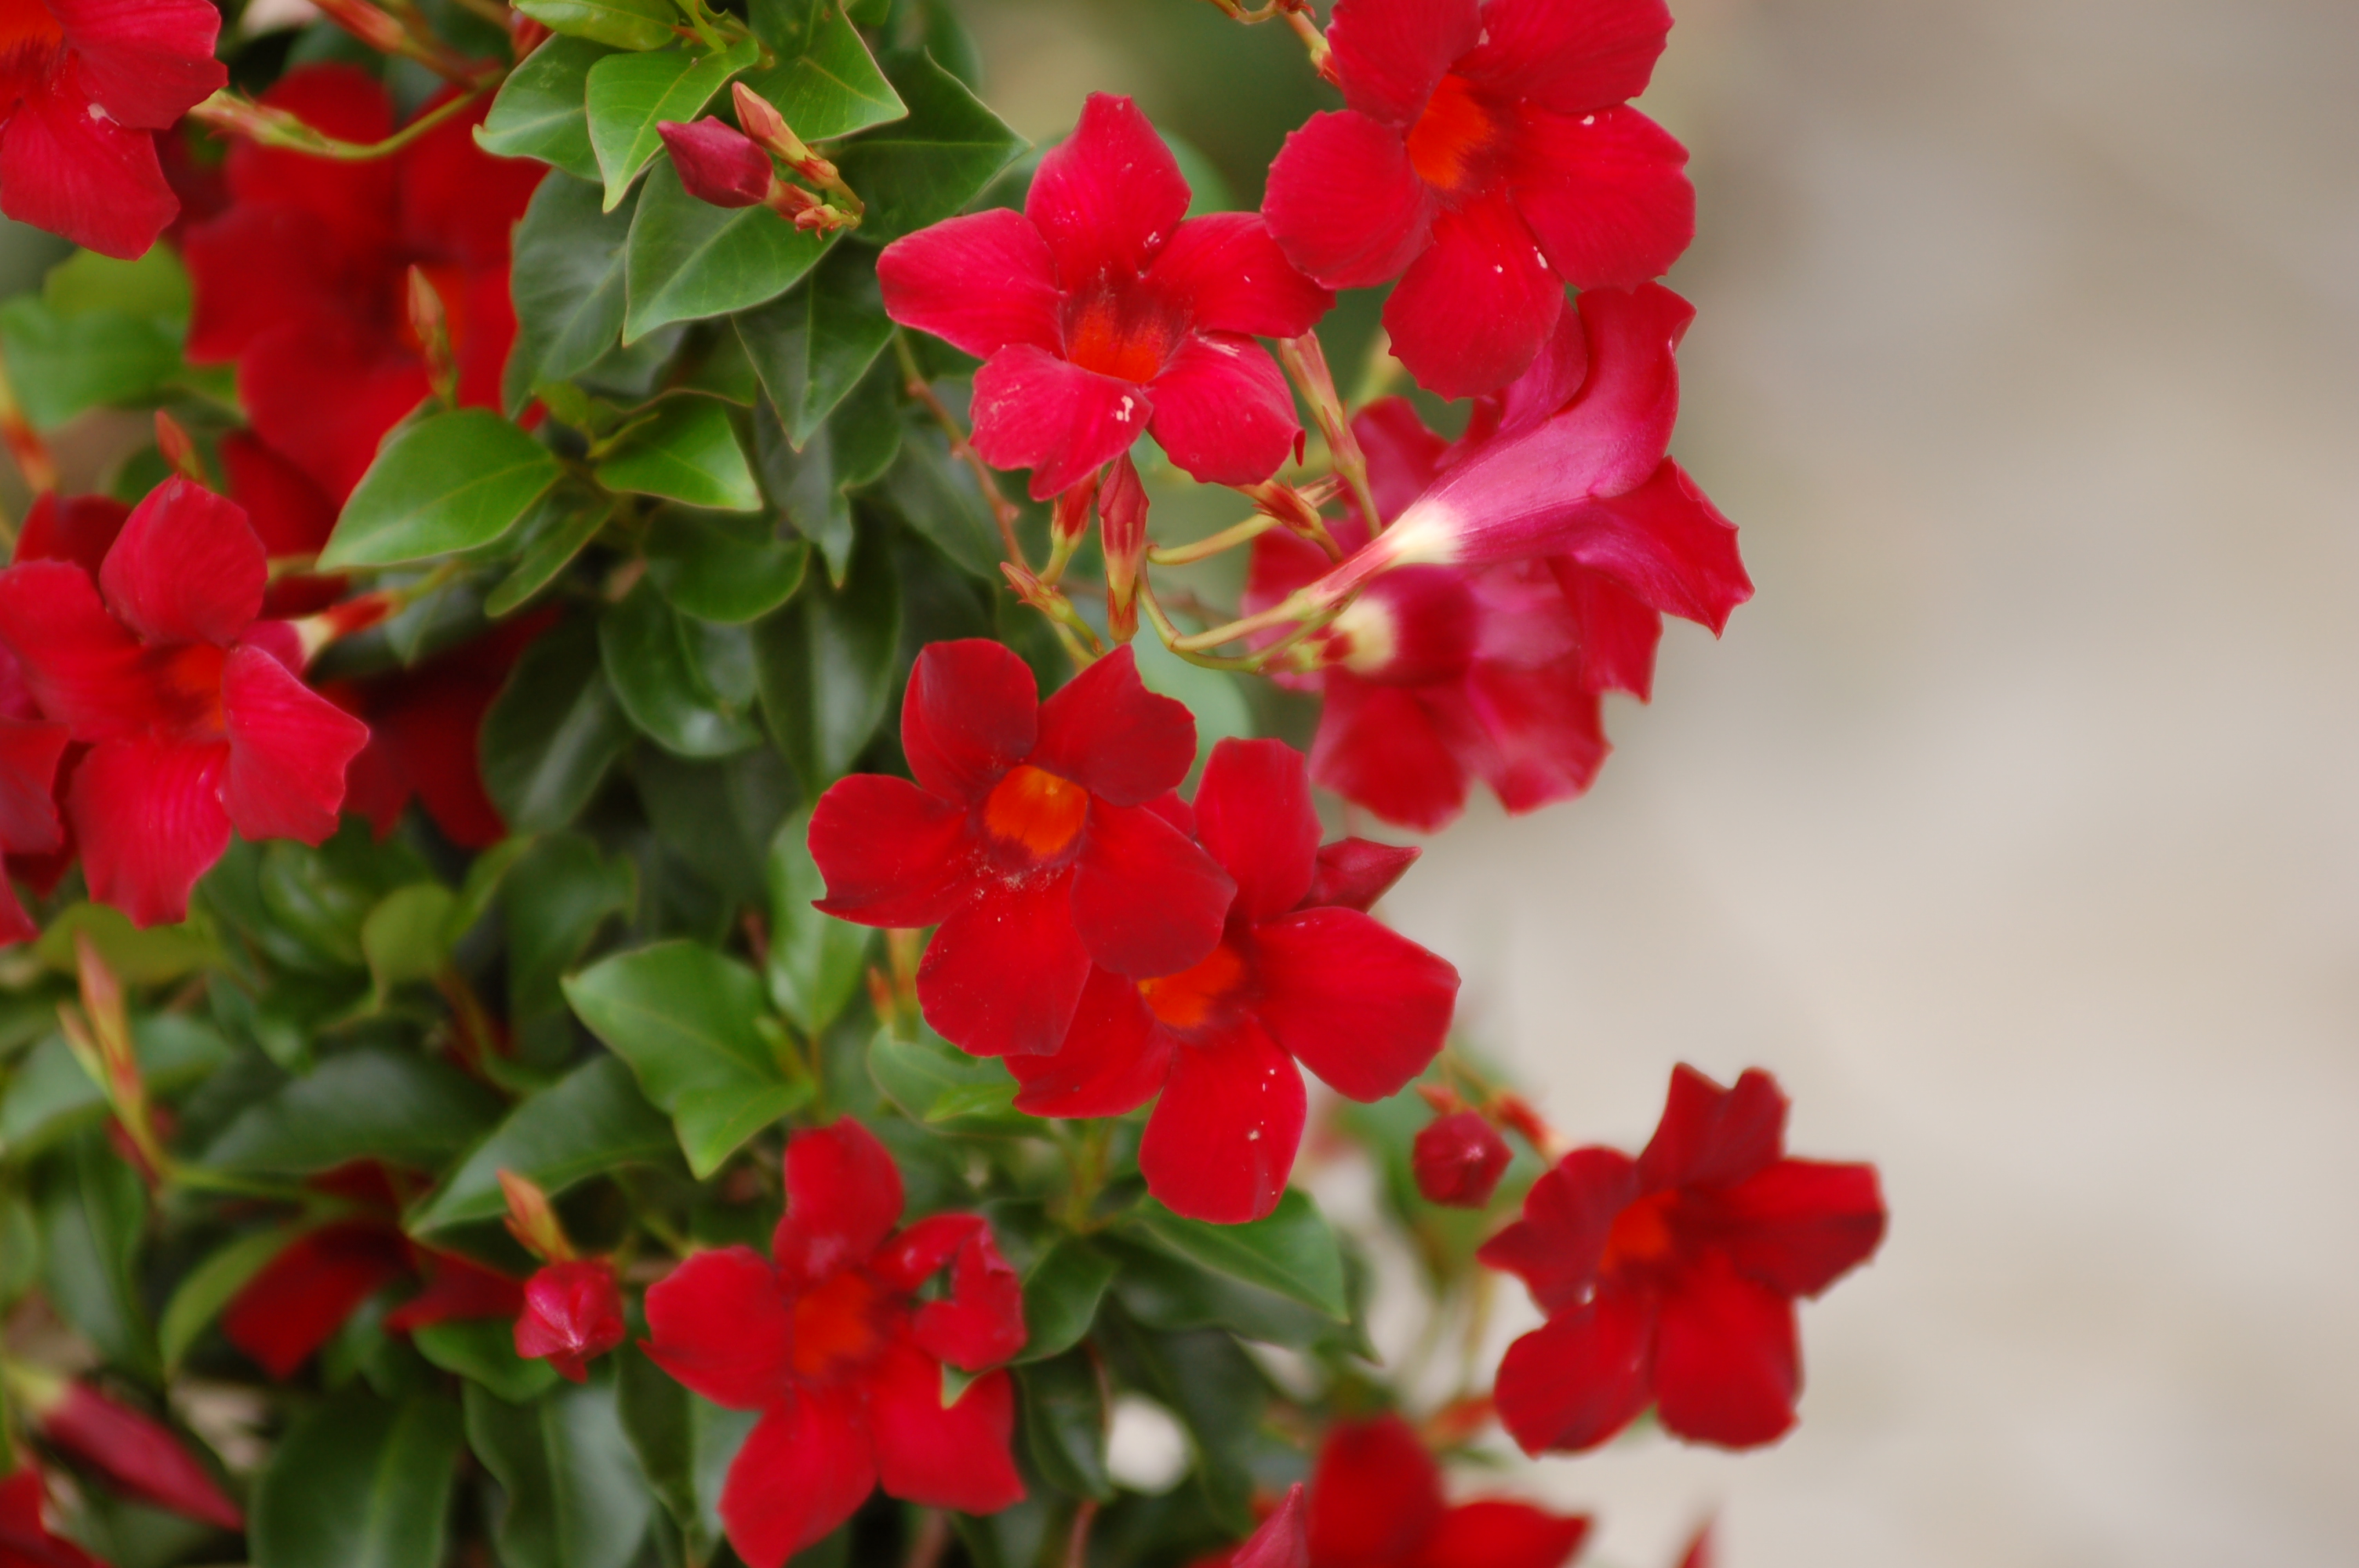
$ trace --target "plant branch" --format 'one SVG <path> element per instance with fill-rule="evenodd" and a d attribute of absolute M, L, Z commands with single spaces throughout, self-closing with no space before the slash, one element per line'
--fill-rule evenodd
<path fill-rule="evenodd" d="M 904 374 L 905 391 L 927 407 L 950 440 L 951 455 L 970 467 L 999 531 L 1007 560 L 1029 572 L 1030 568 L 1014 528 L 1021 510 L 1001 493 L 992 472 L 975 451 L 965 431 L 924 377 L 905 333 L 897 330 L 894 339 L 897 356 Z"/>
<path fill-rule="evenodd" d="M 347 142 L 325 135 L 287 111 L 260 104 L 231 89 L 222 89 L 189 111 L 190 117 L 226 134 L 242 135 L 256 143 L 342 161 L 368 161 L 394 156 L 465 111 L 503 79 L 506 72 L 495 70 L 477 76 L 462 94 L 440 105 L 380 141 L 364 144 Z"/>

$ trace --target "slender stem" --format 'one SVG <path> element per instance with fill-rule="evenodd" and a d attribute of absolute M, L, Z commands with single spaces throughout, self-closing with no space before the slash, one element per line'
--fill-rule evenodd
<path fill-rule="evenodd" d="M 1242 617 L 1226 624 L 1185 637 L 1172 645 L 1175 651 L 1183 652 L 1208 650 L 1243 638 L 1256 631 L 1284 622 L 1305 619 L 1305 606 L 1296 603 L 1299 595 L 1290 595 L 1287 600 L 1264 611 Z"/>
<path fill-rule="evenodd" d="M 470 90 L 429 111 L 382 140 L 363 144 L 343 141 L 322 135 L 290 114 L 257 103 L 229 89 L 220 90 L 190 111 L 190 117 L 226 133 L 245 135 L 251 141 L 342 161 L 369 161 L 394 156 L 439 127 L 460 115 L 501 81 L 501 72 L 465 84 Z"/>
<path fill-rule="evenodd" d="M 928 408 L 949 438 L 952 456 L 966 463 L 973 474 L 1001 535 L 1007 559 L 1015 565 L 1030 569 L 1014 528 L 1021 511 L 1000 492 L 993 474 L 973 449 L 966 434 L 926 379 L 905 334 L 896 330 L 894 341 L 897 358 L 904 373 L 906 391 Z"/>
<path fill-rule="evenodd" d="M 1089 1535 L 1100 1506 L 1095 1499 L 1084 1498 L 1076 1509 L 1069 1536 L 1065 1556 L 1065 1568 L 1086 1568 Z"/>
<path fill-rule="evenodd" d="M 948 1551 L 952 1536 L 948 1516 L 942 1509 L 929 1508 L 921 1512 L 918 1530 L 904 1568 L 937 1568 Z"/>
<path fill-rule="evenodd" d="M 1265 651 L 1247 655 L 1231 656 L 1212 654 L 1181 646 L 1186 635 L 1179 630 L 1156 597 L 1148 579 L 1143 575 L 1137 584 L 1136 598 L 1167 648 L 1185 661 L 1201 667 L 1256 673 L 1265 662 Z"/>
<path fill-rule="evenodd" d="M 1148 547 L 1146 558 L 1154 565 L 1179 566 L 1202 560 L 1251 541 L 1278 524 L 1277 519 L 1263 513 L 1187 545 L 1165 547 Z"/>

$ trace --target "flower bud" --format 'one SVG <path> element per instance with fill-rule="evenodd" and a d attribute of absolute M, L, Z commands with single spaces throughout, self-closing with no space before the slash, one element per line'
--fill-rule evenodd
<path fill-rule="evenodd" d="M 515 1325 L 515 1346 L 519 1357 L 548 1359 L 561 1375 L 577 1383 L 587 1381 L 586 1363 L 620 1345 L 625 1333 L 621 1293 L 612 1266 L 601 1259 L 554 1263 L 541 1269 L 526 1282 L 524 1305 Z"/>
<path fill-rule="evenodd" d="M 768 155 L 751 139 L 715 116 L 708 116 L 693 124 L 662 121 L 657 128 L 670 154 L 684 189 L 691 196 L 720 208 L 736 209 L 761 205 L 769 196 L 777 178 Z"/>
<path fill-rule="evenodd" d="M 1139 568 L 1146 549 L 1148 502 L 1134 465 L 1126 452 L 1115 460 L 1097 499 L 1107 593 L 1109 633 L 1116 643 L 1129 643 L 1136 634 L 1137 621 L 1136 599 Z"/>
<path fill-rule="evenodd" d="M 9 1391 L 44 1441 L 58 1451 L 98 1471 L 121 1493 L 231 1531 L 244 1529 L 243 1515 L 212 1477 L 168 1428 L 146 1414 L 111 1400 L 83 1383 L 14 1367 L 7 1377 Z"/>
<path fill-rule="evenodd" d="M 546 1263 L 560 1263 L 572 1260 L 576 1255 L 544 1191 L 530 1180 L 505 1168 L 495 1173 L 506 1202 L 507 1213 L 504 1224 L 518 1242 Z"/>
<path fill-rule="evenodd" d="M 1419 1191 L 1430 1202 L 1448 1206 L 1481 1208 L 1488 1204 L 1514 1154 L 1505 1140 L 1482 1116 L 1469 1110 L 1438 1118 L 1417 1135 L 1412 1148 L 1412 1166 Z"/>

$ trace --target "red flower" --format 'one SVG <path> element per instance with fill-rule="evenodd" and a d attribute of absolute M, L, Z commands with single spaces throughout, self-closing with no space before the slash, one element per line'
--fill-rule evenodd
<path fill-rule="evenodd" d="M 1339 568 L 1303 541 L 1275 530 L 1256 541 L 1245 607 L 1261 610 L 1297 591 L 1331 602 L 1353 585 L 1360 596 L 1301 652 L 1327 701 L 1310 758 L 1314 778 L 1389 821 L 1431 831 L 1462 811 L 1471 778 L 1482 776 L 1511 812 L 1529 811 L 1587 789 L 1609 749 L 1601 726 L 1600 694 L 1613 688 L 1647 697 L 1662 613 L 1680 614 L 1718 631 L 1752 589 L 1736 551 L 1734 530 L 1664 454 L 1677 405 L 1672 344 L 1691 311 L 1669 291 L 1649 285 L 1634 294 L 1602 289 L 1584 295 L 1526 375 L 1478 406 L 1465 438 L 1450 444 L 1427 430 L 1405 399 L 1379 401 L 1355 420 L 1378 506 L 1396 521 L 1372 541 L 1355 513 L 1333 529 L 1351 554 Z"/>
<path fill-rule="evenodd" d="M 995 1513 L 1025 1495 L 1010 1456 L 1014 1386 L 1005 1370 L 988 1370 L 946 1408 L 941 1396 L 944 1363 L 973 1372 L 997 1366 L 1026 1342 L 1019 1287 L 980 1216 L 937 1215 L 894 1234 L 904 1203 L 899 1175 L 885 1148 L 860 1124 L 846 1119 L 791 1140 L 786 1156 L 787 1210 L 766 1259 L 743 1246 L 697 1253 L 647 1292 L 648 1355 L 686 1387 L 727 1408 L 764 1412 L 731 1467 L 719 1507 L 731 1543 L 752 1568 L 775 1568 L 842 1523 L 877 1485 L 903 1500 L 971 1513 Z M 951 1289 L 941 1299 L 919 1302 L 914 1292 L 947 1264 Z"/>
<path fill-rule="evenodd" d="M 763 204 L 777 179 L 768 153 L 744 133 L 716 116 L 709 115 L 694 123 L 660 122 L 658 128 L 686 192 L 696 199 L 723 208 L 742 209 Z"/>
<path fill-rule="evenodd" d="M 558 1371 L 577 1384 L 587 1380 L 586 1363 L 620 1345 L 625 1335 L 621 1292 L 612 1266 L 602 1260 L 561 1261 L 542 1267 L 525 1284 L 523 1307 L 515 1325 L 515 1345 L 518 1357 L 549 1359 Z"/>
<path fill-rule="evenodd" d="M 74 767 L 65 803 L 93 898 L 118 905 L 141 926 L 184 918 L 190 887 L 224 851 L 232 827 L 249 838 L 285 837 L 318 844 L 334 830 L 346 764 L 366 740 L 366 729 L 312 692 L 294 672 L 301 658 L 293 634 L 280 623 L 258 622 L 267 568 L 261 546 L 236 505 L 177 477 L 152 492 L 132 514 L 105 555 L 96 585 L 82 565 L 54 560 L 24 561 L 0 572 L 0 630 L 42 712 L 91 749 Z"/>
<path fill-rule="evenodd" d="M 141 255 L 176 215 L 179 206 L 161 167 L 153 136 L 227 81 L 226 69 L 212 57 L 221 15 L 207 0 L 0 0 L 0 211 L 112 256 L 126 259 Z"/>
<path fill-rule="evenodd" d="M 1412 1145 L 1412 1170 L 1419 1191 L 1427 1200 L 1439 1205 L 1479 1209 L 1487 1206 L 1514 1153 L 1498 1131 L 1483 1116 L 1472 1111 L 1460 1111 L 1436 1119 L 1419 1132 Z"/>
<path fill-rule="evenodd" d="M 1383 313 L 1395 354 L 1428 389 L 1452 398 L 1489 392 L 1523 373 L 1548 337 L 1564 306 L 1564 287 L 1631 287 L 1666 272 L 1693 236 L 1693 191 L 1683 173 L 1686 150 L 1651 121 L 1622 104 L 1644 90 L 1671 20 L 1663 0 L 1339 0 L 1329 31 L 1333 73 L 1349 108 L 1319 114 L 1290 136 L 1271 168 L 1263 211 L 1277 241 L 1296 265 L 1331 288 L 1365 287 L 1400 276 Z"/>
<path fill-rule="evenodd" d="M 42 1476 L 37 1465 L 20 1459 L 17 1469 L 0 1479 L 0 1568 L 107 1568 L 104 1564 L 69 1540 L 52 1533 L 45 1516 L 46 1493 Z"/>
<path fill-rule="evenodd" d="M 1309 330 L 1333 300 L 1288 263 L 1256 214 L 1218 213 L 1182 222 L 1192 196 L 1170 152 L 1129 99 L 1091 94 L 1072 136 L 1042 157 L 1022 214 L 1001 209 L 951 219 L 887 245 L 878 263 L 886 309 L 896 321 L 928 331 L 987 362 L 974 378 L 973 441 L 985 460 L 1003 468 L 1030 467 L 1035 500 L 1060 493 L 1126 449 L 1144 428 L 1180 468 L 1205 483 L 1256 484 L 1280 466 L 1300 432 L 1285 377 L 1253 337 L 1292 337 Z"/>
<path fill-rule="evenodd" d="M 917 986 L 926 1019 L 941 1036 L 978 1055 L 1049 1052 L 1064 1039 L 1093 965 L 1139 978 L 1179 971 L 1202 960 L 1218 942 L 1234 883 L 1185 835 L 1147 806 L 1182 781 L 1196 753 L 1193 719 L 1180 704 L 1144 689 L 1128 647 L 1117 648 L 1041 703 L 1030 668 L 1001 643 L 970 639 L 927 646 L 913 667 L 902 711 L 903 747 L 917 781 L 858 774 L 833 784 L 815 807 L 809 843 L 829 889 L 820 909 L 861 925 L 913 928 L 940 923 L 921 963 Z"/>
<path fill-rule="evenodd" d="M 1198 837 L 1235 880 L 1237 891 L 1218 946 L 1192 968 L 1138 980 L 1102 968 L 1093 974 L 1065 1043 L 1052 1056 L 1009 1056 L 1006 1063 L 1025 1087 L 1015 1103 L 1031 1114 L 1074 1117 L 1121 1116 L 1159 1094 L 1138 1157 L 1150 1192 L 1176 1213 L 1218 1223 L 1245 1222 L 1269 1214 L 1284 1190 L 1303 1129 L 1306 1097 L 1297 1060 L 1347 1098 L 1369 1102 L 1391 1096 L 1428 1065 L 1444 1040 L 1459 980 L 1453 967 L 1353 908 L 1308 904 L 1317 866 L 1319 829 L 1302 756 L 1278 741 L 1222 741 L 1206 765 L 1194 809 Z"/>
<path fill-rule="evenodd" d="M 1690 1440 L 1738 1448 L 1771 1443 L 1791 1427 L 1800 1380 L 1793 1300 L 1819 1293 L 1876 1250 L 1886 1223 L 1874 1167 L 1785 1159 L 1781 1145 L 1788 1103 L 1768 1074 L 1752 1069 L 1727 1091 L 1684 1065 L 1674 1072 L 1663 1120 L 1637 1160 L 1604 1147 L 1576 1149 L 1534 1185 L 1520 1218 L 1483 1247 L 1483 1261 L 1522 1277 L 1549 1322 L 1511 1345 L 1499 1369 L 1495 1397 L 1503 1421 L 1526 1451 L 1591 1449 L 1611 1438 L 1653 1400 L 1665 1428 Z"/>
<path fill-rule="evenodd" d="M 429 394 L 429 371 L 408 314 L 408 272 L 422 267 L 441 298 L 458 362 L 461 402 L 496 407 L 503 368 L 516 331 L 508 287 L 510 232 L 545 169 L 536 162 L 495 159 L 474 146 L 471 132 L 485 110 L 477 106 L 388 157 L 356 163 L 240 143 L 228 154 L 229 208 L 188 233 L 185 249 L 195 296 L 188 353 L 198 362 L 237 362 L 241 395 L 256 434 L 339 506 L 373 460 L 381 438 Z M 381 140 L 395 129 L 393 104 L 381 84 L 352 66 L 319 65 L 290 71 L 262 98 L 328 135 L 362 143 Z"/>
<path fill-rule="evenodd" d="M 43 1439 L 57 1451 L 92 1467 L 124 1494 L 225 1530 L 242 1530 L 245 1519 L 237 1507 L 168 1428 L 144 1413 L 122 1404 L 77 1381 L 15 1368 L 9 1379 L 10 1391 Z"/>

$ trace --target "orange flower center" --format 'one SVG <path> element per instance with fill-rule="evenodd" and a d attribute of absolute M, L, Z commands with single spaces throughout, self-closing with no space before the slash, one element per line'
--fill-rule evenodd
<path fill-rule="evenodd" d="M 1407 139 L 1408 153 L 1415 172 L 1428 184 L 1445 193 L 1455 193 L 1476 180 L 1487 171 L 1488 155 L 1500 142 L 1502 127 L 1498 112 L 1480 99 L 1466 80 L 1452 73 L 1442 78 Z"/>
<path fill-rule="evenodd" d="M 1086 819 L 1089 796 L 1084 787 L 1027 764 L 1016 767 L 996 784 L 984 803 L 983 817 L 986 829 L 1003 843 L 1022 847 L 1037 860 L 1044 860 L 1063 852 L 1081 834 Z"/>
<path fill-rule="evenodd" d="M 1101 288 L 1069 303 L 1064 332 L 1068 360 L 1078 366 L 1125 382 L 1142 384 L 1152 381 L 1160 372 L 1180 335 L 1180 324 L 1152 300 L 1138 297 L 1138 291 Z"/>
<path fill-rule="evenodd" d="M 792 1305 L 792 1340 L 788 1360 L 798 1379 L 818 1380 L 841 1375 L 869 1360 L 882 1345 L 890 1302 L 882 1290 L 859 1271 L 847 1270 L 799 1296 Z"/>
<path fill-rule="evenodd" d="M 1670 1210 L 1676 1206 L 1677 1193 L 1668 1189 L 1637 1200 L 1625 1208 L 1614 1220 L 1609 1231 L 1601 1263 L 1601 1272 L 1609 1275 L 1653 1266 L 1667 1260 L 1677 1248 L 1669 1222 Z"/>
<path fill-rule="evenodd" d="M 1164 1024 L 1179 1031 L 1201 1027 L 1221 1005 L 1232 998 L 1245 979 L 1245 964 L 1234 947 L 1224 942 L 1195 967 L 1179 974 L 1139 981 L 1137 988 L 1148 1010 Z"/>

